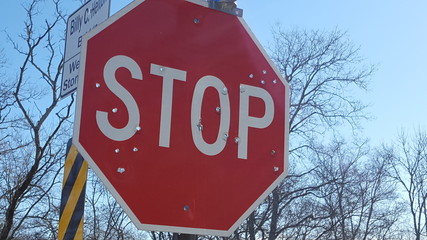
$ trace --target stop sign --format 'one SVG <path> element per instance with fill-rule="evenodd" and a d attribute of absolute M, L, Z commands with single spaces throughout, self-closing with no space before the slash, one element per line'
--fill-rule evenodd
<path fill-rule="evenodd" d="M 81 64 L 73 142 L 91 167 L 107 187 L 139 229 L 209 235 L 229 235 L 265 198 L 287 174 L 289 87 L 247 26 L 242 18 L 208 8 L 204 0 L 136 0 L 85 36 L 82 41 Z"/>

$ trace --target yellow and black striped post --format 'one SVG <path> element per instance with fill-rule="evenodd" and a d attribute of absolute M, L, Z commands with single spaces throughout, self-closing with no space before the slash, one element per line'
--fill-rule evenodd
<path fill-rule="evenodd" d="M 64 168 L 64 174 L 61 199 L 59 228 L 58 235 L 58 240 L 72 240 L 83 239 L 83 224 L 84 208 L 86 184 L 88 166 L 87 163 L 72 144 L 70 139 L 67 145 L 67 153 Z"/>

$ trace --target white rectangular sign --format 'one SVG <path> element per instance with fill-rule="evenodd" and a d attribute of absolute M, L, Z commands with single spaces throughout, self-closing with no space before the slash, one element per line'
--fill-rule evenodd
<path fill-rule="evenodd" d="M 80 63 L 80 48 L 83 35 L 91 30 L 104 21 L 109 17 L 111 0 L 91 0 L 87 2 L 72 14 L 68 17 L 65 44 L 65 51 L 64 58 L 65 60 L 63 68 L 62 82 L 60 92 L 61 98 L 64 98 L 76 91 L 77 87 Z"/>

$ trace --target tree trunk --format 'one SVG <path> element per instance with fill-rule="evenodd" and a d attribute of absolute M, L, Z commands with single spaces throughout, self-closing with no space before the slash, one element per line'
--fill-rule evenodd
<path fill-rule="evenodd" d="M 256 235 L 255 228 L 255 216 L 254 212 L 252 212 L 249 217 L 248 222 L 249 239 L 251 240 L 255 240 L 256 239 L 255 236 Z"/>

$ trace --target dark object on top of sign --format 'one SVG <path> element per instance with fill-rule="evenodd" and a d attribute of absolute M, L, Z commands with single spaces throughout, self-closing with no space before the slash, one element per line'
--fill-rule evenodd
<path fill-rule="evenodd" d="M 237 6 L 235 2 L 237 0 L 208 0 L 209 6 L 210 8 L 214 9 L 230 14 L 241 17 L 243 16 L 243 10 L 239 8 L 237 8 Z"/>

